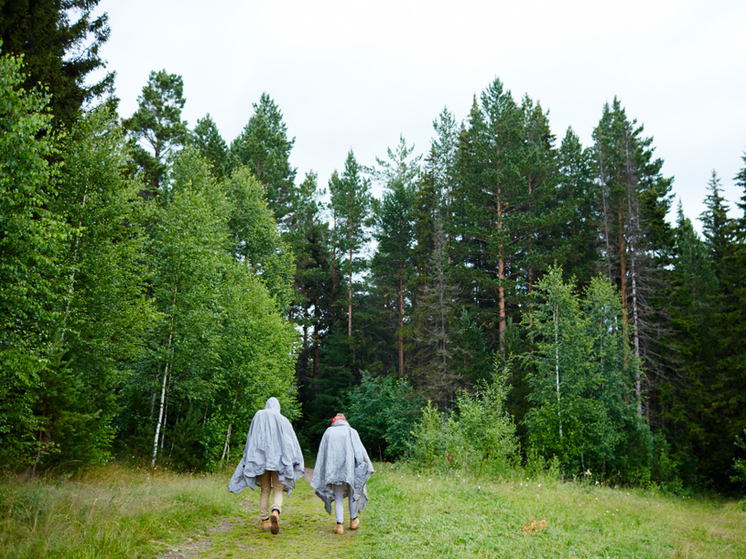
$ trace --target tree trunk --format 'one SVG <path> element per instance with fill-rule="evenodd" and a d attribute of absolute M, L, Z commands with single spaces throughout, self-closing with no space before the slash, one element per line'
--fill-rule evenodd
<path fill-rule="evenodd" d="M 350 267 L 349 275 L 348 298 L 348 338 L 352 337 L 351 336 L 352 330 L 352 293 L 353 271 L 352 262 L 353 254 L 351 242 L 351 233 L 350 235 L 349 265 Z"/>
<path fill-rule="evenodd" d="M 176 304 L 179 280 L 180 260 L 177 272 L 172 303 L 172 313 L 167 350 L 167 361 L 165 366 L 163 380 L 159 413 L 154 440 L 152 467 L 155 468 L 158 446 L 158 441 L 163 420 L 166 395 L 167 380 L 169 375 L 169 370 L 173 357 L 173 337 L 175 318 Z"/>
<path fill-rule="evenodd" d="M 554 323 L 555 345 L 555 362 L 556 384 L 558 411 L 559 433 L 560 440 L 563 438 L 561 413 L 560 392 L 559 358 L 558 324 L 558 306 L 555 302 L 553 311 L 554 313 Z"/>
<path fill-rule="evenodd" d="M 620 202 L 618 209 L 619 233 L 618 237 L 619 245 L 620 275 L 620 289 L 623 311 L 623 319 L 625 326 L 628 322 L 628 308 L 627 279 L 626 256 L 626 241 L 623 215 Z"/>
<path fill-rule="evenodd" d="M 398 322 L 399 334 L 398 336 L 399 340 L 399 373 L 402 378 L 404 375 L 404 362 L 403 339 L 403 277 L 400 275 L 399 288 L 399 318 Z M 403 272 L 400 268 L 400 274 L 403 274 Z"/>

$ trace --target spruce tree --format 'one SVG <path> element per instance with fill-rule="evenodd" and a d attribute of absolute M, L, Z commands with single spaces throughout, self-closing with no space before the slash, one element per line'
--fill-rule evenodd
<path fill-rule="evenodd" d="M 208 114 L 198 121 L 191 135 L 191 143 L 202 157 L 209 162 L 213 176 L 219 179 L 226 174 L 228 166 L 228 148 L 211 116 Z"/>
<path fill-rule="evenodd" d="M 105 67 L 105 62 L 100 55 L 100 49 L 110 36 L 108 16 L 105 12 L 96 17 L 92 16 L 100 0 L 6 0 L 0 4 L 0 39 L 3 53 L 23 56 L 26 77 L 22 87 L 29 90 L 40 86 L 48 89 L 50 95 L 49 108 L 54 116 L 52 123 L 54 127 L 70 128 L 82 106 L 113 89 L 114 73 L 107 73 L 96 83 L 86 82 L 90 74 Z"/>

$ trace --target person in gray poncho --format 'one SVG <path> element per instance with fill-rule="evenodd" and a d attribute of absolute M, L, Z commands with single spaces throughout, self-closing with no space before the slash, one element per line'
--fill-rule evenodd
<path fill-rule="evenodd" d="M 264 410 L 257 411 L 251 422 L 242 459 L 238 465 L 229 483 L 228 490 L 237 494 L 247 487 L 254 489 L 257 484 L 261 486 L 260 503 L 260 512 L 263 529 L 269 529 L 273 535 L 279 533 L 279 517 L 282 509 L 283 491 L 287 491 L 289 496 L 297 480 L 304 475 L 304 459 L 295 433 L 288 419 L 281 415 L 279 401 L 272 396 L 267 402 Z M 272 511 L 270 516 L 269 503 L 270 489 L 273 494 Z"/>
<path fill-rule="evenodd" d="M 334 532 L 338 534 L 343 534 L 344 513 L 343 498 L 347 496 L 350 516 L 350 530 L 356 530 L 359 525 L 358 514 L 364 509 L 368 500 L 366 483 L 374 471 L 372 464 L 357 431 L 349 426 L 343 414 L 337 414 L 332 420 L 331 426 L 326 429 L 320 444 L 311 484 L 317 495 L 324 503 L 327 514 L 331 514 L 331 502 L 335 501 L 335 514 L 337 523 Z"/>

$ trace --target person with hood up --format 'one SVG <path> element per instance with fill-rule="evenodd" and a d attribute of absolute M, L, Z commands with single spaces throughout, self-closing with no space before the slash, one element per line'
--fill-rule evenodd
<path fill-rule="evenodd" d="M 331 426 L 326 429 L 320 444 L 311 484 L 317 495 L 324 503 L 326 512 L 331 515 L 331 502 L 335 501 L 336 526 L 333 531 L 337 534 L 343 534 L 344 515 L 343 498 L 347 497 L 350 516 L 350 530 L 356 530 L 359 525 L 358 514 L 364 509 L 368 500 L 366 483 L 374 471 L 372 464 L 357 431 L 350 426 L 343 414 L 337 414 L 332 420 Z"/>
<path fill-rule="evenodd" d="M 238 493 L 247 487 L 254 489 L 257 484 L 261 486 L 260 503 L 260 513 L 263 529 L 268 529 L 275 535 L 279 533 L 279 517 L 282 509 L 283 491 L 287 491 L 289 496 L 297 480 L 304 475 L 304 458 L 294 430 L 288 419 L 281 415 L 279 402 L 274 396 L 266 401 L 265 409 L 257 411 L 251 422 L 242 459 L 238 465 L 229 483 L 229 492 Z M 273 494 L 272 509 L 270 516 L 269 501 L 270 490 Z"/>

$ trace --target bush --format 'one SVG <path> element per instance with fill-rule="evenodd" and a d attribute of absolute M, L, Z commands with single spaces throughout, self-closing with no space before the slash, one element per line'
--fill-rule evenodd
<path fill-rule="evenodd" d="M 389 375 L 381 377 L 374 377 L 367 372 L 363 372 L 361 383 L 347 393 L 347 409 L 346 416 L 350 423 L 359 433 L 363 442 L 372 454 L 377 454 L 381 461 L 384 457 L 397 458 L 403 456 L 409 447 L 409 440 L 413 424 L 417 422 L 420 416 L 421 399 L 413 394 L 412 388 L 408 381 Z"/>
<path fill-rule="evenodd" d="M 458 470 L 478 476 L 485 472 L 495 475 L 506 473 L 514 466 L 518 451 L 518 447 L 513 420 L 507 413 L 505 405 L 508 389 L 506 375 L 496 367 L 495 378 L 491 383 L 481 381 L 473 395 L 462 391 L 456 399 L 456 411 L 441 413 L 429 401 L 422 411 L 422 418 L 412 431 L 411 461 L 415 467 L 425 469 Z"/>

